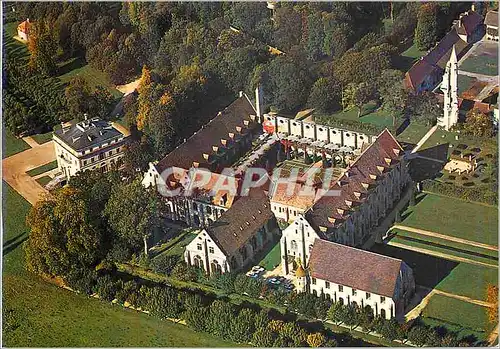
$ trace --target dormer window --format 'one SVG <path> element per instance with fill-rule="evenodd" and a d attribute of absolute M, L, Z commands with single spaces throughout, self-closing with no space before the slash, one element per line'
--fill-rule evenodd
<path fill-rule="evenodd" d="M 385 162 L 389 165 L 391 164 L 392 160 L 391 158 L 384 158 Z"/>
<path fill-rule="evenodd" d="M 230 133 L 228 134 L 229 138 L 233 139 L 234 137 L 234 133 Z"/>
<path fill-rule="evenodd" d="M 242 131 L 242 127 L 240 126 L 236 126 L 236 131 L 240 133 Z M 245 120 L 246 122 L 248 121 L 246 120 Z"/>
<path fill-rule="evenodd" d="M 375 180 L 377 179 L 377 175 L 373 174 L 370 174 L 370 179 Z"/>
<path fill-rule="evenodd" d="M 327 231 L 327 227 L 323 226 L 319 226 L 320 231 L 322 232 L 326 232 Z"/>
<path fill-rule="evenodd" d="M 368 189 L 369 185 L 368 183 L 363 183 L 362 181 L 361 185 L 362 183 L 363 188 Z"/>
<path fill-rule="evenodd" d="M 380 173 L 384 173 L 383 172 L 385 168 L 382 166 L 377 166 L 378 171 L 380 171 Z"/>
<path fill-rule="evenodd" d="M 352 201 L 348 200 L 345 200 L 346 205 L 350 207 L 352 206 Z"/>
<path fill-rule="evenodd" d="M 225 139 L 221 139 L 221 144 L 224 146 L 228 145 L 227 144 L 227 140 Z"/>
<path fill-rule="evenodd" d="M 198 168 L 199 166 L 199 162 L 193 162 L 193 167 Z"/>
<path fill-rule="evenodd" d="M 354 195 L 359 199 L 361 197 L 361 193 L 359 192 L 354 192 Z"/>
<path fill-rule="evenodd" d="M 255 121 L 256 117 L 256 115 L 250 115 L 250 119 L 253 121 Z M 244 120 L 244 123 L 247 127 L 249 123 L 248 120 Z"/>
<path fill-rule="evenodd" d="M 332 224 L 334 224 L 336 220 L 336 219 L 332 217 L 328 217 L 328 221 Z"/>
<path fill-rule="evenodd" d="M 393 149 L 393 151 L 395 155 L 399 155 L 400 153 L 400 149 Z"/>
<path fill-rule="evenodd" d="M 345 214 L 344 213 L 344 210 L 339 208 L 338 210 L 337 208 L 337 212 L 341 215 Z"/>
<path fill-rule="evenodd" d="M 219 147 L 217 146 L 212 146 L 212 150 L 215 152 L 218 152 Z"/>
<path fill-rule="evenodd" d="M 204 152 L 203 157 L 206 161 L 207 160 L 209 159 L 209 154 L 205 153 Z"/>

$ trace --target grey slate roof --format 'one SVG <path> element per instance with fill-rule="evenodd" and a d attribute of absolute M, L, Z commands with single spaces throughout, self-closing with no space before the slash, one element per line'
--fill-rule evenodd
<path fill-rule="evenodd" d="M 124 135 L 112 126 L 110 122 L 98 119 L 99 118 L 92 118 L 94 119 L 82 121 L 72 125 L 69 129 L 65 129 L 65 128 L 54 131 L 55 135 L 71 148 L 78 151 L 98 145 L 110 140 Z"/>

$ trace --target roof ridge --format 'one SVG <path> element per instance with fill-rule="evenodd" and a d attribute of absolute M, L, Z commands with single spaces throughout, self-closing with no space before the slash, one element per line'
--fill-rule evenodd
<path fill-rule="evenodd" d="M 314 242 L 316 242 L 316 240 L 319 240 L 323 242 L 332 244 L 344 247 L 350 249 L 367 253 L 385 258 L 390 259 L 397 261 L 401 263 L 404 262 L 402 259 L 400 259 L 381 254 L 377 253 L 371 251 L 358 248 L 347 245 L 342 244 L 335 242 L 323 239 L 317 238 L 316 237 Z"/>

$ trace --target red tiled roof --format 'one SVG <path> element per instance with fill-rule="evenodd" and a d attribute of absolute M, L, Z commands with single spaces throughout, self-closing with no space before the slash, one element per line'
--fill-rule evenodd
<path fill-rule="evenodd" d="M 315 239 L 311 253 L 309 263 L 309 267 L 310 275 L 314 278 L 324 280 L 356 289 L 392 298 L 394 294 L 396 283 L 399 276 L 403 261 L 390 257 L 320 239 Z"/>
<path fill-rule="evenodd" d="M 312 206 L 310 210 L 306 213 L 308 220 L 316 231 L 320 231 L 319 227 L 335 227 L 346 219 L 350 213 L 352 209 L 362 203 L 371 190 L 377 183 L 378 179 L 372 179 L 370 175 L 384 176 L 391 170 L 393 165 L 398 163 L 403 151 L 400 145 L 390 132 L 386 128 L 377 138 L 354 162 L 331 188 L 331 190 L 339 190 L 341 195 L 335 196 L 331 195 L 323 196 Z M 353 203 L 350 207 L 346 202 L 346 200 Z M 386 158 L 391 160 L 390 164 L 386 163 Z M 383 173 L 380 172 L 379 167 L 383 167 Z M 398 156 L 394 150 L 401 152 Z M 368 184 L 368 188 L 365 188 L 364 184 Z M 331 218 L 337 220 L 332 223 Z"/>
<path fill-rule="evenodd" d="M 220 113 L 201 129 L 163 158 L 157 165 L 159 173 L 163 172 L 166 168 L 173 167 L 188 169 L 192 167 L 194 162 L 198 162 L 200 167 L 207 167 L 208 160 L 204 158 L 203 154 L 209 154 L 212 158 L 215 153 L 212 146 L 217 146 L 222 149 L 221 139 L 226 139 L 229 145 L 232 141 L 229 136 L 229 133 L 234 133 L 235 140 L 241 136 L 236 127 L 241 127 L 241 134 L 248 132 L 248 129 L 256 127 L 257 123 L 251 120 L 250 115 L 256 115 L 255 110 L 248 100 L 246 96 L 242 96 L 235 101 Z M 248 120 L 248 126 L 244 124 Z"/>
<path fill-rule="evenodd" d="M 423 58 L 413 65 L 409 71 L 405 75 L 405 86 L 412 89 L 416 90 L 419 85 L 424 81 L 426 77 L 436 72 L 440 70 L 439 69 L 426 62 Z"/>
<path fill-rule="evenodd" d="M 31 23 L 30 24 L 29 20 L 25 20 L 27 21 L 24 21 L 18 25 L 17 30 L 27 34 L 29 33 L 29 31 Z"/>

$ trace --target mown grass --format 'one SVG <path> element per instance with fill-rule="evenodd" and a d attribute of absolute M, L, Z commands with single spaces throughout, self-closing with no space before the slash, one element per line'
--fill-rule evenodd
<path fill-rule="evenodd" d="M 444 321 L 444 322 L 454 324 L 476 331 L 483 332 L 481 331 L 487 332 L 491 331 L 494 325 L 488 322 L 487 309 L 486 307 L 481 306 L 453 298 L 441 295 L 433 295 L 429 303 L 423 310 L 423 316 L 426 317 Z"/>
<path fill-rule="evenodd" d="M 426 194 L 420 202 L 415 206 L 408 209 L 403 215 L 404 219 L 401 224 L 409 226 L 469 240 L 494 245 L 498 245 L 498 209 L 495 207 L 462 201 L 457 199 L 430 194 Z"/>
<path fill-rule="evenodd" d="M 46 133 L 40 134 L 36 134 L 31 136 L 39 145 L 43 144 L 52 140 L 52 138 L 53 132 L 51 131 Z"/>
<path fill-rule="evenodd" d="M 259 263 L 259 265 L 270 271 L 274 270 L 280 263 L 281 261 L 281 256 L 280 243 L 277 243 L 270 251 Z"/>
<path fill-rule="evenodd" d="M 474 265 L 466 263 L 461 263 L 456 267 L 455 267 L 445 279 L 438 284 L 436 288 L 443 291 L 468 297 L 479 300 L 486 300 L 487 292 L 487 287 L 489 284 L 498 285 L 498 269 Z"/>
<path fill-rule="evenodd" d="M 411 143 L 413 144 L 417 144 L 420 139 L 429 131 L 430 127 L 425 126 L 414 123 L 410 123 L 410 125 L 400 134 L 396 137 L 398 141 L 403 142 Z"/>
<path fill-rule="evenodd" d="M 425 317 L 421 317 L 422 321 L 427 325 L 433 327 L 444 327 L 448 331 L 457 333 L 457 337 L 461 338 L 473 336 L 475 339 L 475 341 L 470 341 L 476 345 L 484 346 L 484 342 L 488 339 L 488 333 L 469 329 L 457 324 L 446 323 L 442 321 L 431 318 Z"/>
<path fill-rule="evenodd" d="M 5 129 L 5 125 L 4 123 L 3 133 L 2 157 L 3 159 L 11 156 L 21 152 L 25 150 L 30 149 L 30 146 L 23 140 L 14 136 L 10 132 Z"/>
<path fill-rule="evenodd" d="M 207 334 L 196 332 L 182 325 L 160 320 L 150 316 L 82 296 L 47 283 L 24 269 L 24 254 L 21 243 L 27 237 L 25 219 L 31 205 L 3 181 L 4 246 L 3 273 L 3 310 L 4 314 L 3 331 L 3 345 L 11 347 L 55 347 L 89 347 L 94 346 L 105 347 L 147 347 L 151 346 L 162 347 L 224 347 L 237 346 L 233 343 L 224 341 Z"/>
<path fill-rule="evenodd" d="M 51 162 L 38 167 L 28 171 L 26 173 L 32 177 L 39 175 L 54 169 L 57 168 L 57 160 L 55 160 Z"/>
<path fill-rule="evenodd" d="M 330 118 L 335 118 L 358 121 L 365 123 L 375 124 L 375 125 L 388 127 L 392 126 L 393 122 L 392 116 L 388 113 L 382 109 L 377 110 L 377 106 L 376 103 L 371 102 L 366 104 L 361 108 L 362 110 L 361 117 L 358 117 L 359 109 L 357 108 L 352 108 L 346 111 L 341 111 L 327 115 L 322 115 L 319 117 Z"/>
<path fill-rule="evenodd" d="M 52 179 L 50 176 L 44 176 L 42 177 L 41 177 L 35 180 L 42 186 L 44 186 L 49 183 Z"/>

